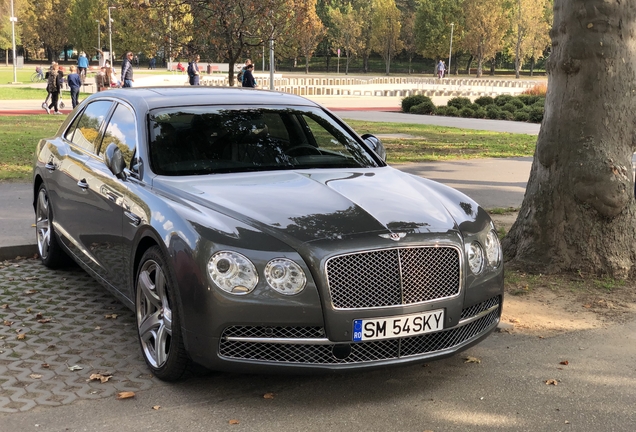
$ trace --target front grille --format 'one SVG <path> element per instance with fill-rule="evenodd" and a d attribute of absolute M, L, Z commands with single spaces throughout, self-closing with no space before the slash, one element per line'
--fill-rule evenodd
<path fill-rule="evenodd" d="M 309 338 L 306 344 L 289 344 L 239 341 L 226 339 L 230 337 L 258 337 L 254 335 L 268 335 L 262 337 L 317 338 L 324 333 L 320 327 L 265 327 L 235 326 L 225 329 L 219 347 L 221 357 L 233 359 L 295 364 L 351 364 L 395 359 L 424 354 L 429 354 L 459 346 L 481 335 L 499 321 L 499 307 L 486 315 L 467 324 L 438 332 L 398 339 L 351 343 L 351 354 L 344 359 L 335 357 L 332 352 L 333 345 L 313 344 Z M 462 317 L 469 318 L 492 307 L 501 304 L 498 296 L 487 301 L 462 311 Z M 465 314 L 466 311 L 477 311 L 471 315 Z M 272 333 L 285 336 L 271 336 Z"/>
<path fill-rule="evenodd" d="M 399 248 L 359 253 L 334 257 L 327 262 L 327 274 L 330 294 L 335 309 L 352 309 L 412 304 L 451 297 L 460 293 L 460 259 L 458 250 L 451 247 L 433 247 Z"/>

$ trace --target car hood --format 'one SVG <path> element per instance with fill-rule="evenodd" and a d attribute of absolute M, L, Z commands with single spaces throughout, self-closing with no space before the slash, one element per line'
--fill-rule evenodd
<path fill-rule="evenodd" d="M 457 229 L 457 224 L 440 200 L 438 194 L 417 178 L 389 167 L 354 170 L 330 169 L 319 170 L 273 171 L 254 173 L 241 173 L 178 178 L 162 177 L 156 180 L 155 185 L 186 200 L 222 213 L 269 233 L 277 232 L 284 237 L 290 236 L 301 242 L 308 242 L 326 239 L 339 239 L 371 232 L 444 233 Z"/>

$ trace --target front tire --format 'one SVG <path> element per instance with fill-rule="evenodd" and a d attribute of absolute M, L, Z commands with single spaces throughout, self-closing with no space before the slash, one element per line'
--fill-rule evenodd
<path fill-rule="evenodd" d="M 158 245 L 146 250 L 141 260 L 136 280 L 136 297 L 135 306 L 138 330 L 138 335 L 144 360 L 155 376 L 165 381 L 175 381 L 182 377 L 190 363 L 184 347 L 181 326 L 176 297 L 176 284 L 164 255 Z"/>
<path fill-rule="evenodd" d="M 53 226 L 52 212 L 46 187 L 42 184 L 39 188 L 36 203 L 36 237 L 38 249 L 42 262 L 46 267 L 54 269 L 62 266 L 70 261 L 68 256 L 61 247 Z"/>

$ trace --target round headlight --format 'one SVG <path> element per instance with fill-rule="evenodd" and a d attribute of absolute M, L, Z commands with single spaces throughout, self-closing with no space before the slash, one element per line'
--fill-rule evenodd
<path fill-rule="evenodd" d="M 306 284 L 306 275 L 300 266 L 296 263 L 288 259 L 280 258 L 271 260 L 266 266 L 264 272 L 267 283 L 274 289 L 282 294 L 289 295 L 293 295 L 302 291 Z"/>
<path fill-rule="evenodd" d="M 491 230 L 486 237 L 485 246 L 486 255 L 489 265 L 493 267 L 493 268 L 497 268 L 501 262 L 502 253 L 501 250 L 501 245 L 499 241 L 498 237 L 495 231 Z"/>
<path fill-rule="evenodd" d="M 477 242 L 473 242 L 467 247 L 468 261 L 469 267 L 472 273 L 476 275 L 480 274 L 482 272 L 484 265 L 484 255 L 482 247 Z"/>
<path fill-rule="evenodd" d="M 219 288 L 229 293 L 240 295 L 249 293 L 256 287 L 258 280 L 256 269 L 252 262 L 244 256 L 238 253 L 230 251 L 221 251 L 212 255 L 207 265 L 207 269 L 211 279 Z"/>

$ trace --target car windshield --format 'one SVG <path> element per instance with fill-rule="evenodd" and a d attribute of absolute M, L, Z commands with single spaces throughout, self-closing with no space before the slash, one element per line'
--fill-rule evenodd
<path fill-rule="evenodd" d="M 149 152 L 153 171 L 160 175 L 178 176 L 235 172 L 317 168 L 357 168 L 378 166 L 377 159 L 346 130 L 319 108 L 311 107 L 282 108 L 278 107 L 216 107 L 163 108 L 152 111 L 149 117 L 150 145 Z"/>

